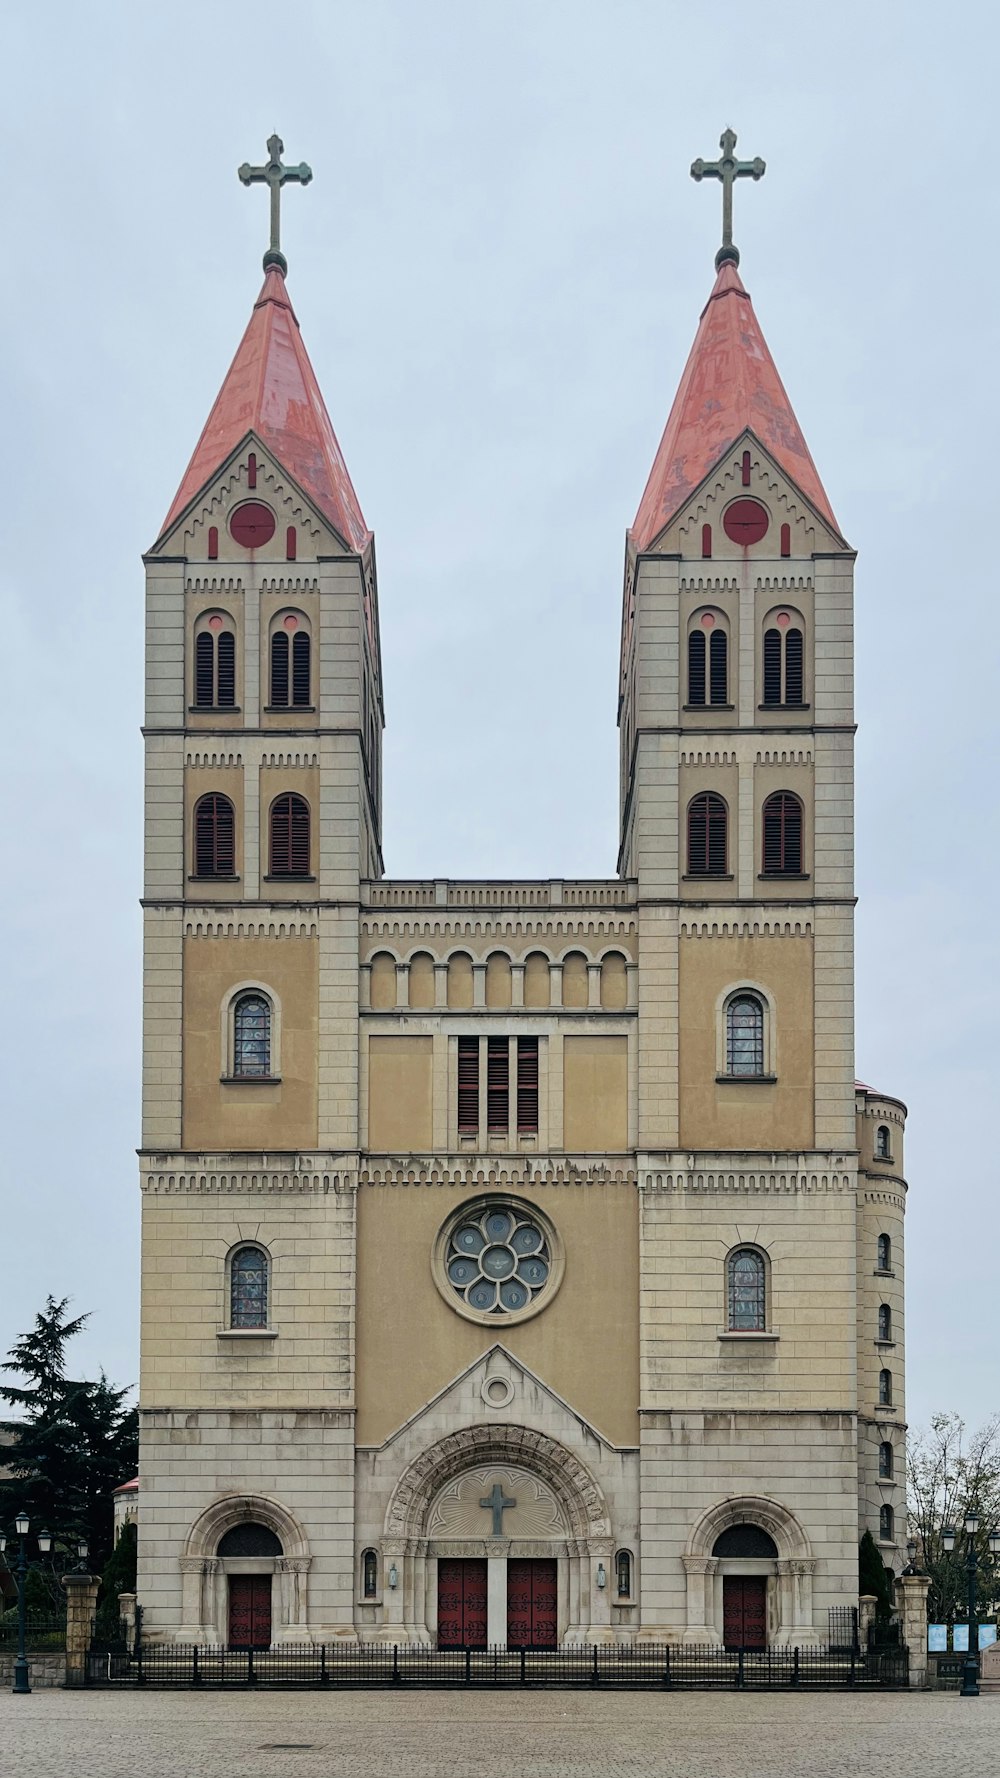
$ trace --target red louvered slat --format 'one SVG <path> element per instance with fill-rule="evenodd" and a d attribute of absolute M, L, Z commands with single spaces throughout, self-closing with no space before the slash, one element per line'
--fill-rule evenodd
<path fill-rule="evenodd" d="M 707 827 L 707 867 L 709 874 L 725 875 L 727 868 L 727 808 L 722 798 L 716 795 L 709 795 L 706 800 L 708 804 Z"/>
<path fill-rule="evenodd" d="M 218 661 L 218 674 L 217 705 L 221 708 L 233 708 L 235 704 L 235 635 L 230 631 L 223 631 L 217 637 Z"/>
<path fill-rule="evenodd" d="M 692 799 L 688 809 L 688 875 L 725 874 L 727 869 L 727 839 L 728 811 L 724 800 L 713 793 L 703 793 Z"/>
<path fill-rule="evenodd" d="M 309 706 L 311 702 L 310 689 L 310 637 L 308 631 L 300 630 L 294 636 L 292 644 L 292 703 L 297 706 Z"/>
<path fill-rule="evenodd" d="M 487 1131 L 493 1135 L 506 1135 L 509 1127 L 509 1043 L 507 1038 L 492 1039 L 488 1039 L 487 1067 Z"/>
<path fill-rule="evenodd" d="M 210 632 L 202 631 L 196 639 L 195 686 L 195 704 L 199 707 L 212 707 L 214 703 L 214 659 L 215 653 L 214 638 Z"/>
<path fill-rule="evenodd" d="M 479 1040 L 475 1038 L 458 1038 L 458 1131 L 460 1135 L 477 1135 L 479 1127 Z"/>
<path fill-rule="evenodd" d="M 271 675 L 270 702 L 272 706 L 287 707 L 289 696 L 289 639 L 286 633 L 279 629 L 271 637 Z"/>
<path fill-rule="evenodd" d="M 765 874 L 800 874 L 802 870 L 802 806 L 797 796 L 788 792 L 779 792 L 768 798 L 763 808 L 763 869 Z"/>
<path fill-rule="evenodd" d="M 709 654 L 710 700 L 713 705 L 725 705 L 728 701 L 728 639 L 725 631 L 717 627 L 712 631 L 709 642 Z"/>
<path fill-rule="evenodd" d="M 690 632 L 688 640 L 688 704 L 693 705 L 703 705 L 706 701 L 706 641 L 704 631 L 697 629 Z"/>
<path fill-rule="evenodd" d="M 291 808 L 291 874 L 308 876 L 310 868 L 310 818 L 309 807 L 305 800 L 294 795 L 290 798 Z"/>
<path fill-rule="evenodd" d="M 309 872 L 310 852 L 310 819 L 309 806 L 303 798 L 293 794 L 287 794 L 276 799 L 271 808 L 270 825 L 270 875 L 308 876 Z"/>
<path fill-rule="evenodd" d="M 781 634 L 775 627 L 765 632 L 763 640 L 763 704 L 768 705 L 776 705 L 781 703 L 782 699 L 781 669 L 782 657 Z"/>
<path fill-rule="evenodd" d="M 529 1135 L 538 1133 L 539 1085 L 539 1050 L 537 1038 L 520 1038 L 517 1043 L 517 1129 L 519 1134 Z"/>

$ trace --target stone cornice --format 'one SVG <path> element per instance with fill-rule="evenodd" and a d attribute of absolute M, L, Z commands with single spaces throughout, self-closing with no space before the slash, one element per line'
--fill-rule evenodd
<path fill-rule="evenodd" d="M 802 1154 L 787 1158 L 778 1154 L 744 1155 L 738 1156 L 681 1154 L 677 1153 L 656 1157 L 640 1157 L 638 1184 L 641 1193 L 674 1192 L 738 1195 L 777 1194 L 857 1194 L 856 1158 L 851 1155 Z"/>

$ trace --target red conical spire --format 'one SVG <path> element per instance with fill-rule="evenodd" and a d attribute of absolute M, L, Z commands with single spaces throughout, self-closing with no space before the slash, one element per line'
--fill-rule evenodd
<path fill-rule="evenodd" d="M 295 317 L 280 268 L 270 265 L 248 325 L 163 526 L 165 532 L 248 433 L 253 431 L 350 547 L 361 551 L 370 536 Z"/>
<path fill-rule="evenodd" d="M 637 550 L 648 549 L 732 444 L 749 428 L 827 523 L 840 534 L 831 507 L 734 262 L 723 261 L 698 329 L 631 532 Z"/>

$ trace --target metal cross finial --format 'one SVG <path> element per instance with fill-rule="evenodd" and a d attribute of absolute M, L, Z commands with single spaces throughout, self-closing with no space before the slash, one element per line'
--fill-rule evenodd
<path fill-rule="evenodd" d="M 751 161 L 741 162 L 735 159 L 736 134 L 727 127 L 720 139 L 721 156 L 718 162 L 710 163 L 699 158 L 693 162 L 690 170 L 692 178 L 700 182 L 705 176 L 720 179 L 723 187 L 723 243 L 715 257 L 716 269 L 728 260 L 738 266 L 740 255 L 732 240 L 732 194 L 734 181 L 740 177 L 752 177 L 756 182 L 765 174 L 765 161 L 758 157 Z"/>
<path fill-rule="evenodd" d="M 489 1496 L 481 1498 L 479 1503 L 481 1507 L 492 1511 L 492 1536 L 503 1536 L 503 1513 L 506 1508 L 517 1506 L 517 1498 L 505 1497 L 501 1483 L 495 1482 Z"/>
<path fill-rule="evenodd" d="M 276 265 L 283 273 L 287 271 L 287 263 L 280 249 L 280 191 L 283 184 L 290 181 L 307 185 L 313 177 L 311 168 L 305 162 L 295 166 L 285 166 L 280 159 L 285 145 L 275 133 L 268 141 L 269 162 L 264 166 L 256 167 L 244 162 L 238 169 L 239 180 L 248 186 L 256 182 L 267 183 L 270 191 L 270 246 L 263 259 L 264 270 Z"/>

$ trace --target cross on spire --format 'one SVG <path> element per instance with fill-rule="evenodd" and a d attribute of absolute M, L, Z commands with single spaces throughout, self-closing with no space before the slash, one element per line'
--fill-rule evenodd
<path fill-rule="evenodd" d="M 264 270 L 274 265 L 284 274 L 287 270 L 287 263 L 280 249 L 280 191 L 284 182 L 296 182 L 307 185 L 313 177 L 311 168 L 305 162 L 295 166 L 285 166 L 281 161 L 284 145 L 279 136 L 275 134 L 268 139 L 267 146 L 270 159 L 266 165 L 257 167 L 244 163 L 238 168 L 238 177 L 244 185 L 260 182 L 268 185 L 270 193 L 270 246 L 263 259 Z"/>
<path fill-rule="evenodd" d="M 503 1536 L 503 1513 L 506 1508 L 511 1508 L 517 1506 L 517 1499 L 504 1496 L 502 1484 L 498 1481 L 493 1484 L 490 1496 L 480 1498 L 480 1507 L 492 1511 L 492 1536 Z"/>
<path fill-rule="evenodd" d="M 709 163 L 699 158 L 692 163 L 690 171 L 692 178 L 699 182 L 705 177 L 720 179 L 723 187 L 723 242 L 715 257 L 716 268 L 729 261 L 738 266 L 740 255 L 732 240 L 732 194 L 734 181 L 741 177 L 750 177 L 757 181 L 764 175 L 766 168 L 764 160 L 758 157 L 751 161 L 740 162 L 735 158 L 736 134 L 728 127 L 720 137 L 721 158 L 716 162 Z"/>

